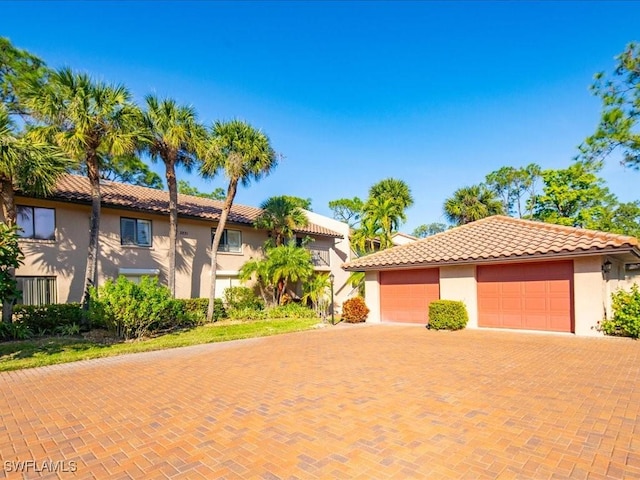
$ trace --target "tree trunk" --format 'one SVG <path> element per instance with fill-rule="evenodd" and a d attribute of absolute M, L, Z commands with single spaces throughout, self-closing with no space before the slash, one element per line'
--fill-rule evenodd
<path fill-rule="evenodd" d="M 8 225 L 15 225 L 17 217 L 14 195 L 13 185 L 10 179 L 2 178 L 0 181 L 0 193 L 2 205 L 2 221 Z M 13 305 L 13 301 L 7 301 L 2 303 L 2 321 L 5 323 L 12 323 Z M 10 274 L 11 279 L 15 281 L 15 268 L 10 268 L 6 271 Z"/>
<path fill-rule="evenodd" d="M 215 292 L 215 288 L 217 271 L 217 252 L 231 207 L 236 194 L 238 179 L 231 179 L 228 188 L 227 195 L 215 233 L 211 249 L 210 285 L 209 300 L 207 314 L 207 322 L 211 323 L 213 320 Z"/>
<path fill-rule="evenodd" d="M 178 223 L 178 212 L 177 208 L 178 200 L 178 195 L 175 171 L 175 165 L 173 161 L 168 161 L 166 164 L 166 176 L 169 193 L 169 254 L 168 285 L 172 297 L 175 298 L 176 268 L 176 255 L 177 245 Z"/>
<path fill-rule="evenodd" d="M 100 177 L 98 160 L 96 152 L 89 152 L 86 157 L 87 175 L 90 181 L 92 206 L 90 221 L 90 235 L 84 287 L 84 294 L 82 304 L 84 311 L 88 310 L 89 306 L 89 295 L 90 287 L 97 286 L 97 274 L 99 239 L 99 229 L 101 209 Z"/>

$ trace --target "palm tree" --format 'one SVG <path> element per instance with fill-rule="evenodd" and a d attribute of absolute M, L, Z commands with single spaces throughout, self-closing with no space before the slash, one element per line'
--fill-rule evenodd
<path fill-rule="evenodd" d="M 403 180 L 392 178 L 387 178 L 375 184 L 370 188 L 369 195 L 369 199 L 380 197 L 394 199 L 399 205 L 402 213 L 401 218 L 402 222 L 406 221 L 405 210 L 413 205 L 414 201 L 410 188 Z"/>
<path fill-rule="evenodd" d="M 0 191 L 2 222 L 10 226 L 16 225 L 15 189 L 27 193 L 42 196 L 50 194 L 60 176 L 65 173 L 70 166 L 70 162 L 57 147 L 34 139 L 28 132 L 21 136 L 14 134 L 14 126 L 5 105 L 0 103 Z M 4 322 L 11 322 L 12 304 L 4 301 L 2 316 Z M 7 271 L 11 279 L 15 280 L 15 269 L 11 268 Z"/>
<path fill-rule="evenodd" d="M 312 301 L 311 302 L 318 316 L 325 316 L 329 302 L 329 291 L 331 287 L 331 283 L 328 274 L 322 273 L 312 277 L 304 284 L 303 289 L 304 293 L 301 299 L 304 302 Z"/>
<path fill-rule="evenodd" d="M 494 192 L 482 184 L 467 187 L 463 187 L 454 192 L 453 196 L 445 200 L 444 213 L 448 221 L 456 225 L 461 225 L 478 220 L 492 215 L 503 214 L 504 208 L 501 200 L 497 198 Z"/>
<path fill-rule="evenodd" d="M 100 165 L 102 156 L 123 155 L 134 152 L 141 135 L 141 111 L 132 103 L 129 91 L 123 85 L 111 85 L 93 81 L 88 75 L 75 73 L 67 67 L 51 74 L 49 81 L 44 88 L 39 88 L 37 84 L 25 91 L 25 103 L 32 115 L 46 125 L 41 130 L 43 135 L 54 140 L 57 145 L 73 159 L 83 163 L 90 181 L 92 205 L 90 224 L 90 235 L 84 285 L 83 307 L 88 309 L 89 295 L 89 288 L 97 283 L 98 242 L 100 219 L 101 196 L 100 187 Z"/>
<path fill-rule="evenodd" d="M 275 246 L 279 246 L 283 244 L 285 239 L 290 239 L 294 233 L 294 229 L 308 225 L 308 218 L 302 209 L 296 205 L 296 203 L 286 196 L 274 196 L 263 202 L 260 207 L 263 211 L 254 223 L 255 227 L 270 231 L 275 242 Z"/>
<path fill-rule="evenodd" d="M 218 249 L 237 190 L 238 184 L 247 185 L 253 180 L 257 181 L 272 171 L 277 166 L 278 158 L 265 134 L 246 123 L 239 120 L 234 120 L 227 122 L 215 122 L 202 154 L 203 161 L 200 170 L 202 175 L 206 178 L 214 177 L 222 168 L 229 182 L 227 190 L 227 194 L 215 232 L 211 252 L 210 287 L 207 321 L 211 322 L 213 318 Z"/>
<path fill-rule="evenodd" d="M 290 282 L 304 281 L 313 275 L 314 271 L 311 254 L 308 250 L 297 246 L 293 242 L 269 249 L 267 252 L 267 260 L 271 282 L 275 286 L 276 298 L 276 303 L 280 304 Z"/>
<path fill-rule="evenodd" d="M 270 304 L 267 294 L 270 291 L 275 302 L 275 291 L 271 288 L 270 281 L 269 266 L 266 259 L 254 259 L 252 258 L 243 264 L 239 271 L 239 279 L 243 282 L 247 282 L 251 280 L 255 274 L 256 279 L 262 298 L 266 305 Z"/>
<path fill-rule="evenodd" d="M 380 249 L 388 248 L 393 245 L 392 239 L 392 235 L 398 228 L 404 216 L 404 210 L 401 203 L 393 198 L 382 196 L 376 196 L 370 198 L 366 203 L 363 210 L 363 224 L 369 223 L 375 226 L 373 229 L 377 236 L 380 242 Z"/>
<path fill-rule="evenodd" d="M 169 192 L 169 258 L 168 287 L 175 298 L 176 248 L 178 228 L 178 189 L 175 169 L 179 165 L 190 171 L 197 162 L 196 154 L 205 135 L 205 129 L 198 124 L 195 110 L 188 106 L 178 106 L 174 100 L 170 99 L 158 100 L 153 94 L 146 97 L 146 108 L 143 119 L 146 132 L 146 141 L 143 145 L 154 161 L 161 159 L 165 166 L 167 184 Z"/>

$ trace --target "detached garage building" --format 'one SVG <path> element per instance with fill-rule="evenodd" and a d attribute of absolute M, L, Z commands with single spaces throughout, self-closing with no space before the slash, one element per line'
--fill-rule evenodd
<path fill-rule="evenodd" d="M 466 304 L 470 319 L 469 327 L 486 327 L 567 332 L 583 335 L 598 335 L 597 323 L 610 315 L 610 294 L 620 288 L 627 288 L 640 278 L 640 250 L 637 238 L 501 216 L 493 216 L 414 242 L 364 256 L 343 266 L 347 271 L 366 271 L 366 300 L 370 311 L 368 322 L 427 323 L 429 302 L 439 299 L 461 300 Z"/>

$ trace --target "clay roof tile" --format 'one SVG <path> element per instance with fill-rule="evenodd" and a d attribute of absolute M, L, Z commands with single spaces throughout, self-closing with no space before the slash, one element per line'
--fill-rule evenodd
<path fill-rule="evenodd" d="M 518 259 L 552 254 L 557 255 L 569 255 L 608 249 L 638 249 L 638 240 L 634 237 L 525 220 L 502 216 L 492 216 L 404 245 L 367 255 L 344 265 L 344 269 L 356 271 L 381 267 L 397 267 L 417 265 L 436 265 L 446 263 L 459 263 L 497 259 Z"/>

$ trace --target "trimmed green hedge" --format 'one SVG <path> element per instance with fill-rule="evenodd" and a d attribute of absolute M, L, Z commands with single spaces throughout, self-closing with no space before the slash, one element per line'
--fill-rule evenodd
<path fill-rule="evenodd" d="M 57 328 L 74 324 L 81 325 L 83 313 L 80 303 L 69 303 L 67 304 L 54 304 L 38 306 L 18 304 L 14 306 L 13 322 L 26 325 L 33 334 L 53 333 Z"/>
<path fill-rule="evenodd" d="M 175 299 L 176 316 L 181 326 L 186 326 L 190 324 L 196 325 L 205 323 L 208 306 L 208 298 L 190 298 L 188 299 Z M 228 318 L 227 312 L 221 299 L 217 298 L 214 301 L 214 322 L 223 319 Z"/>
<path fill-rule="evenodd" d="M 468 315 L 465 304 L 461 301 L 443 300 L 438 300 L 429 303 L 429 321 L 428 328 L 436 330 L 459 330 L 465 328 L 468 322 Z"/>

